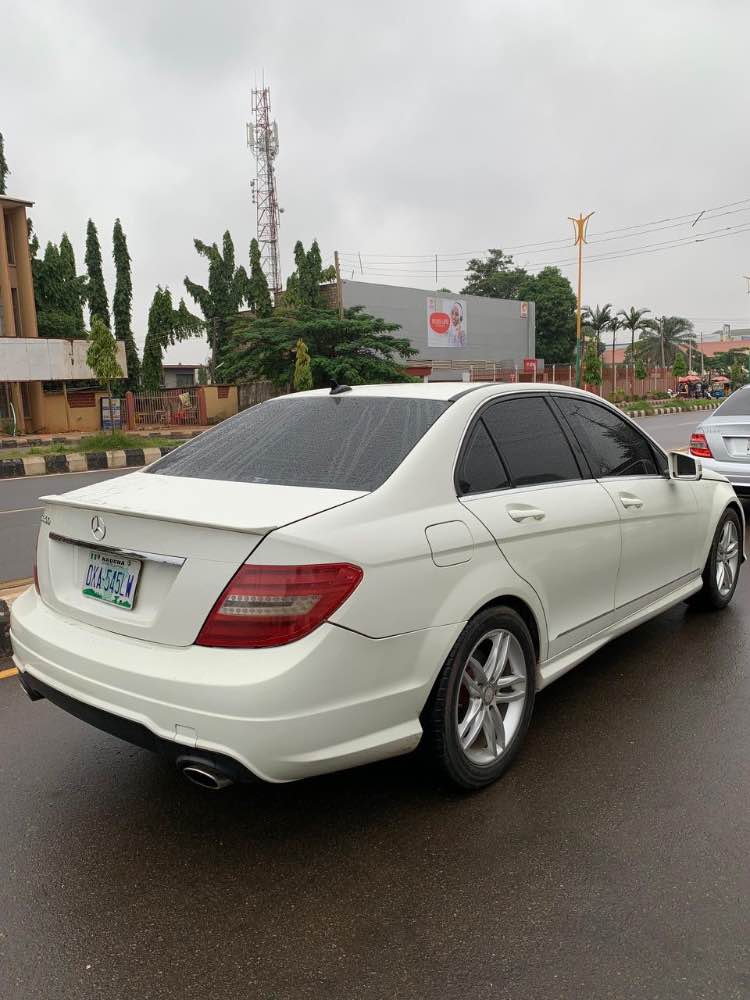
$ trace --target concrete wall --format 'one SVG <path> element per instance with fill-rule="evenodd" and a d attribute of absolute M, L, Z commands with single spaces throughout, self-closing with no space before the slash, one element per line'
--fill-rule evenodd
<path fill-rule="evenodd" d="M 99 399 L 107 395 L 106 391 L 93 390 L 94 405 L 88 406 L 75 405 L 75 394 L 81 398 L 88 398 L 78 394 L 70 393 L 68 406 L 69 422 L 66 413 L 65 398 L 62 392 L 44 394 L 44 425 L 34 429 L 39 433 L 59 433 L 69 431 L 91 432 L 101 430 Z"/>
<path fill-rule="evenodd" d="M 522 362 L 525 357 L 535 357 L 534 304 L 468 295 L 438 293 L 429 289 L 420 289 L 345 280 L 342 282 L 344 307 L 359 305 L 367 312 L 401 326 L 401 331 L 394 335 L 407 337 L 418 353 L 410 364 L 416 364 L 421 360 L 461 362 L 492 361 Z M 428 344 L 427 327 L 427 299 L 433 296 L 462 299 L 465 303 L 465 321 L 467 340 L 465 347 L 436 347 Z"/>
<path fill-rule="evenodd" d="M 8 337 L 0 338 L 0 370 L 4 380 L 23 381 L 48 381 L 96 378 L 86 363 L 88 340 L 43 339 L 35 337 Z M 117 341 L 117 359 L 123 372 L 127 375 L 127 368 L 124 341 Z"/>
<path fill-rule="evenodd" d="M 232 416 L 238 412 L 238 395 L 236 386 L 223 386 L 209 385 L 201 388 L 204 394 L 206 411 L 206 418 L 208 423 L 214 423 Z M 220 396 L 220 388 L 223 392 Z M 223 394 L 226 390 L 226 395 Z"/>

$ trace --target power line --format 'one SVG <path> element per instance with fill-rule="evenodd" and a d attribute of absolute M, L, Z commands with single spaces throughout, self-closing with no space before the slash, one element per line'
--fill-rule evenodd
<path fill-rule="evenodd" d="M 591 238 L 591 244 L 629 238 L 627 235 L 618 236 L 614 234 L 647 235 L 658 232 L 681 227 L 697 221 L 696 215 L 701 215 L 701 222 L 709 222 L 714 219 L 750 210 L 750 198 L 695 211 L 681 215 L 663 218 L 644 223 L 604 230 L 599 234 L 599 238 Z M 377 258 L 391 265 L 395 265 L 400 261 L 420 263 L 434 262 L 435 252 L 424 254 L 391 254 L 350 250 L 341 250 L 340 254 L 342 258 L 360 259 Z M 552 252 L 556 249 L 571 245 L 569 238 L 556 238 L 558 239 L 504 246 L 504 251 L 536 250 L 540 252 Z M 458 260 L 488 253 L 486 247 L 478 250 L 437 253 L 438 260 Z"/>
<path fill-rule="evenodd" d="M 709 230 L 705 235 L 651 243 L 590 256 L 586 259 L 591 262 L 612 261 L 634 256 L 640 256 L 742 234 L 750 231 L 750 223 L 743 223 L 736 226 L 722 227 L 716 230 Z M 414 277 L 424 275 L 435 276 L 434 268 L 405 267 L 400 270 L 390 270 L 394 265 L 385 262 L 381 267 L 367 266 L 366 275 L 377 277 Z M 524 266 L 531 268 L 539 268 L 547 266 L 568 267 L 576 264 L 576 258 L 562 258 L 557 260 L 528 263 Z M 441 278 L 466 277 L 466 269 L 458 270 L 440 269 L 439 274 Z"/>

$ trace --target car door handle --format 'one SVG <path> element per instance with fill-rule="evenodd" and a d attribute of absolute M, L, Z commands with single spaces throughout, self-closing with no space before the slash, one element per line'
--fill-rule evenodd
<path fill-rule="evenodd" d="M 507 512 L 510 518 L 517 522 L 521 522 L 527 519 L 532 519 L 538 521 L 543 520 L 546 516 L 545 512 L 539 509 L 530 507 L 508 507 Z"/>
<path fill-rule="evenodd" d="M 627 494 L 620 494 L 620 500 L 623 507 L 627 509 L 632 508 L 640 509 L 643 505 L 643 500 L 635 496 Z"/>

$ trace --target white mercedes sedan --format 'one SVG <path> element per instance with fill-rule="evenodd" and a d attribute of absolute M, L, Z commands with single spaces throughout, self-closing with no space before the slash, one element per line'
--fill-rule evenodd
<path fill-rule="evenodd" d="M 666 455 L 639 427 L 612 406 L 585 392 L 549 385 L 417 384 L 333 388 L 280 398 L 252 407 L 134 474 L 45 499 L 37 553 L 36 584 L 13 605 L 11 635 L 20 680 L 32 700 L 44 698 L 107 732 L 167 755 L 188 778 L 211 789 L 246 780 L 288 781 L 410 752 L 421 742 L 446 776 L 463 788 L 480 788 L 496 779 L 515 757 L 530 722 L 536 693 L 613 638 L 683 600 L 714 610 L 730 603 L 744 556 L 744 512 L 728 480 L 687 454 Z"/>

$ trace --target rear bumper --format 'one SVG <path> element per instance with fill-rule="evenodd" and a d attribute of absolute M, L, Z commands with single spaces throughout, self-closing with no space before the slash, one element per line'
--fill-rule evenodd
<path fill-rule="evenodd" d="M 413 750 L 421 736 L 419 715 L 437 673 L 462 627 L 461 623 L 375 640 L 327 623 L 300 641 L 269 650 L 231 650 L 159 645 L 108 632 L 64 617 L 47 607 L 32 588 L 12 605 L 11 634 L 14 656 L 24 686 L 95 725 L 129 741 L 174 756 L 199 752 L 228 759 L 249 775 L 272 781 L 287 781 L 361 764 Z"/>
<path fill-rule="evenodd" d="M 724 462 L 711 458 L 701 458 L 700 461 L 703 467 L 723 475 L 734 487 L 738 495 L 750 496 L 750 462 Z"/>

